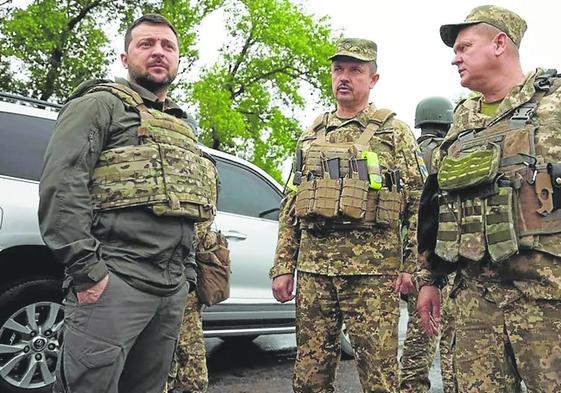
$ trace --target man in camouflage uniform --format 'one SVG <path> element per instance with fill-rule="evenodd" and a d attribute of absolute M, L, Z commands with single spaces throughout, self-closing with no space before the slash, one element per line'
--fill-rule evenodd
<path fill-rule="evenodd" d="M 337 45 L 337 52 L 331 57 L 332 89 L 337 102 L 337 109 L 320 116 L 298 141 L 297 157 L 286 195 L 281 205 L 278 242 L 274 266 L 271 270 L 273 292 L 276 299 L 283 302 L 293 299 L 294 273 L 298 269 L 298 281 L 296 297 L 296 318 L 297 354 L 292 386 L 297 393 L 334 392 L 333 382 L 340 353 L 340 334 L 342 323 L 346 324 L 356 356 L 361 384 L 365 392 L 396 392 L 398 387 L 397 342 L 397 327 L 399 315 L 399 293 L 414 290 L 410 273 L 415 272 L 415 251 L 416 213 L 422 184 L 421 169 L 425 170 L 411 130 L 390 111 L 377 108 L 368 102 L 369 94 L 380 76 L 376 73 L 377 46 L 374 42 L 362 39 L 343 39 Z M 339 218 L 345 208 L 345 187 L 354 181 L 363 185 L 368 196 L 365 216 L 353 219 Z M 362 151 L 367 155 L 369 180 L 362 180 L 351 163 L 358 162 Z M 406 254 L 402 259 L 402 244 L 400 240 L 400 222 L 406 222 L 412 235 L 406 247 Z M 326 220 L 307 213 L 309 207 L 327 216 L 330 204 L 342 202 L 332 213 L 335 217 Z M 314 201 L 307 206 L 306 195 L 317 186 L 316 193 L 310 197 Z M 335 185 L 334 195 L 323 187 Z M 320 161 L 327 165 L 323 171 L 317 167 Z M 340 200 L 336 190 L 343 183 Z M 335 148 L 340 156 L 331 157 Z"/>
<path fill-rule="evenodd" d="M 423 285 L 419 294 L 418 307 L 424 329 L 435 335 L 439 329 L 441 276 L 436 273 L 443 263 L 452 266 L 458 271 L 454 287 L 456 310 L 455 362 L 459 392 L 513 392 L 520 375 L 530 392 L 561 392 L 561 214 L 559 195 L 561 151 L 561 81 L 554 71 L 538 69 L 523 75 L 518 51 L 526 26 L 525 21 L 512 11 L 494 6 L 480 6 L 471 11 L 464 23 L 441 26 L 441 36 L 446 45 L 454 48 L 453 64 L 458 67 L 462 85 L 482 94 L 459 103 L 455 112 L 453 125 L 441 148 L 442 157 L 438 159 L 438 184 L 441 191 L 437 240 L 434 252 L 443 260 L 439 263 L 424 261 Z M 476 169 L 453 171 L 467 165 Z"/>
<path fill-rule="evenodd" d="M 437 346 L 440 340 L 440 350 L 441 371 L 443 383 L 444 393 L 455 393 L 452 353 L 453 325 L 453 317 L 448 309 L 453 305 L 448 301 L 448 292 L 444 296 L 446 313 L 446 323 L 439 341 L 437 337 L 429 337 L 422 331 L 420 319 L 416 311 L 417 293 L 412 293 L 406 296 L 409 317 L 401 362 L 400 381 L 400 391 L 414 393 L 428 392 L 430 388 L 429 371 L 432 365 Z M 429 173 L 433 173 L 432 160 L 433 152 L 438 149 L 450 127 L 453 116 L 453 107 L 451 102 L 443 97 L 429 97 L 420 101 L 417 105 L 415 115 L 415 128 L 421 128 L 421 135 L 417 140 L 425 164 Z"/>
<path fill-rule="evenodd" d="M 146 15 L 134 21 L 125 34 L 125 51 L 120 58 L 128 71 L 128 80 L 86 82 L 77 88 L 59 114 L 54 134 L 47 150 L 40 186 L 39 222 L 44 240 L 65 267 L 65 319 L 54 392 L 122 393 L 127 392 L 161 393 L 169 370 L 189 289 L 195 278 L 193 247 L 194 223 L 212 218 L 215 208 L 210 197 L 217 192 L 213 165 L 197 147 L 194 126 L 188 116 L 174 103 L 166 98 L 168 87 L 176 76 L 179 62 L 179 44 L 174 27 L 161 15 Z"/>

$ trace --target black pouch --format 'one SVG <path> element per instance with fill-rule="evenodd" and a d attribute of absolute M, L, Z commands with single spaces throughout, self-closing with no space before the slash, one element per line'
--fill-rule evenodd
<path fill-rule="evenodd" d="M 561 208 L 561 163 L 548 163 L 547 166 L 548 172 L 551 178 L 551 182 L 553 187 L 553 200 L 554 210 Z"/>

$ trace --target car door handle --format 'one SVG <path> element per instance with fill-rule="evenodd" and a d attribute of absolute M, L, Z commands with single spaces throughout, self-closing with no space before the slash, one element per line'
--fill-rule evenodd
<path fill-rule="evenodd" d="M 223 232 L 224 236 L 228 239 L 230 239 L 245 240 L 247 237 L 247 235 L 243 233 L 233 230 L 229 230 L 231 231 L 227 231 Z"/>

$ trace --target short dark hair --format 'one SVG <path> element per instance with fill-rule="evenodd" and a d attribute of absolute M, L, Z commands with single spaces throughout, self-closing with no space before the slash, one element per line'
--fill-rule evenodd
<path fill-rule="evenodd" d="M 166 18 L 161 15 L 157 14 L 145 14 L 134 21 L 128 28 L 125 34 L 124 47 L 125 53 L 128 49 L 128 47 L 132 39 L 132 30 L 139 25 L 143 23 L 160 25 L 164 25 L 169 27 L 173 32 L 179 43 L 179 38 L 176 30 L 172 24 Z"/>

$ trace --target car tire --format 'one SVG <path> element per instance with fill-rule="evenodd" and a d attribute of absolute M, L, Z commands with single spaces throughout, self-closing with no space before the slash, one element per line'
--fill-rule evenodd
<path fill-rule="evenodd" d="M 0 371 L 0 393 L 46 393 L 51 391 L 54 380 L 54 372 L 59 352 L 59 339 L 64 317 L 61 303 L 62 299 L 61 281 L 57 279 L 48 277 L 42 277 L 25 280 L 25 282 L 13 283 L 6 286 L 0 295 Z"/>
<path fill-rule="evenodd" d="M 354 359 L 355 355 L 346 326 L 343 322 L 340 335 L 341 339 L 341 358 L 346 360 L 353 359 Z"/>

